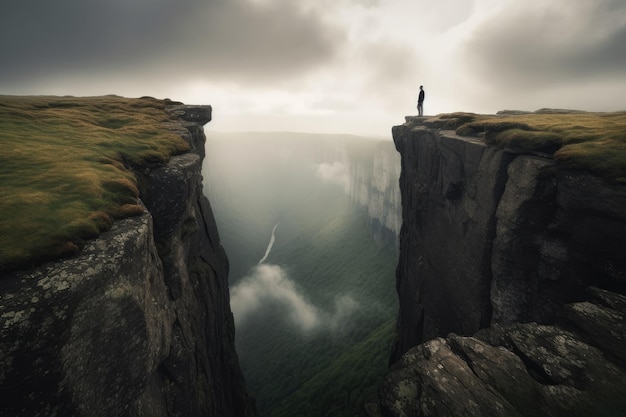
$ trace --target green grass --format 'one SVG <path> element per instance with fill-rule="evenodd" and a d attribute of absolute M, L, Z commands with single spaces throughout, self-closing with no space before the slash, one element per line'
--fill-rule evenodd
<path fill-rule="evenodd" d="M 171 118 L 164 109 L 165 102 L 150 98 L 130 99 L 113 96 L 83 98 L 34 96 L 0 96 L 0 238 L 0 270 L 22 267 L 77 252 L 84 241 L 111 227 L 113 219 L 141 213 L 142 209 L 138 204 L 138 188 L 133 169 L 166 162 L 171 155 L 188 151 L 188 145 L 180 136 L 168 130 L 163 124 Z"/>
<path fill-rule="evenodd" d="M 457 134 L 464 136 L 482 136 L 488 144 L 500 147 L 511 147 L 529 151 L 534 151 L 553 154 L 556 160 L 571 169 L 588 171 L 603 178 L 610 183 L 626 184 L 626 112 L 599 113 L 577 112 L 563 112 L 544 110 L 533 113 L 521 114 L 484 115 L 468 113 L 458 113 L 442 114 L 430 119 L 413 119 L 416 123 L 420 120 L 423 125 L 445 129 L 455 130 Z"/>

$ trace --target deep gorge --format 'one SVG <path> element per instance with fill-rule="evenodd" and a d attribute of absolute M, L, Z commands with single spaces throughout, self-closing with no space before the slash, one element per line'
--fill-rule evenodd
<path fill-rule="evenodd" d="M 397 309 L 393 284 L 399 228 L 400 206 L 398 186 L 399 166 L 393 144 L 390 140 L 332 135 L 310 135 L 294 133 L 257 133 L 225 134 L 207 130 L 206 193 L 214 204 L 214 212 L 224 245 L 234 267 L 230 276 L 231 304 L 237 329 L 236 343 L 242 369 L 249 389 L 256 399 L 260 414 L 264 416 L 284 416 L 351 415 L 373 394 L 386 368 Z"/>
<path fill-rule="evenodd" d="M 549 153 L 490 146 L 479 136 L 459 136 L 452 130 L 428 125 L 428 118 L 407 117 L 405 124 L 392 128 L 396 154 L 372 146 L 355 161 L 349 151 L 303 143 L 305 154 L 314 156 L 317 169 L 303 174 L 308 187 L 275 169 L 268 182 L 279 182 L 285 193 L 271 195 L 286 204 L 279 210 L 259 210 L 264 190 L 251 183 L 245 171 L 240 180 L 251 190 L 244 204 L 228 205 L 228 186 L 212 197 L 210 187 L 220 187 L 220 177 L 206 173 L 224 154 L 207 146 L 202 126 L 211 120 L 210 106 L 168 105 L 167 110 L 175 120 L 169 125 L 189 143 L 191 151 L 173 156 L 168 162 L 137 173 L 144 214 L 115 221 L 111 230 L 88 242 L 78 255 L 3 274 L 0 283 L 0 389 L 3 416 L 255 416 L 259 413 L 241 372 L 230 290 L 264 254 L 274 225 L 280 220 L 268 262 L 286 263 L 294 248 L 308 252 L 316 244 L 322 254 L 335 229 L 304 221 L 323 211 L 326 222 L 350 233 L 334 240 L 330 252 L 349 246 L 351 234 L 363 232 L 356 249 L 373 262 L 364 269 L 374 270 L 376 259 L 398 260 L 394 283 L 371 279 L 377 294 L 398 299 L 398 314 L 386 303 L 386 320 L 366 336 L 354 331 L 351 357 L 368 358 L 349 365 L 365 370 L 384 355 L 384 366 L 367 375 L 374 390 L 338 390 L 337 403 L 359 405 L 350 413 L 372 417 L 464 415 L 505 416 L 617 416 L 626 411 L 626 313 L 626 189 L 583 170 L 573 170 L 557 163 Z M 255 244 L 231 255 L 221 231 L 214 212 L 231 210 L 229 222 L 253 222 L 263 226 L 239 238 Z M 321 405 L 321 395 L 304 390 L 273 412 L 279 415 L 299 405 L 303 411 Z M 341 293 L 310 292 L 309 299 L 334 308 L 336 299 L 354 307 L 356 296 L 341 289 Z M 308 259 L 302 270 L 324 269 L 325 258 Z M 349 272 L 355 266 L 346 261 L 345 280 L 358 288 L 360 277 Z M 287 151 L 281 163 L 306 166 L 308 159 L 294 160 Z M 268 316 L 280 320 L 285 312 L 276 308 Z M 339 380 L 328 362 L 326 378 Z M 322 343 L 338 345 L 338 340 L 327 336 Z M 288 388 L 296 378 L 279 381 Z M 307 209 L 296 217 L 294 207 Z M 298 348 L 319 347 L 303 342 Z M 392 183 L 399 172 L 399 188 Z M 299 370 L 295 361 L 288 372 Z M 350 348 L 350 338 L 340 341 Z M 325 174 L 328 184 L 318 182 Z"/>

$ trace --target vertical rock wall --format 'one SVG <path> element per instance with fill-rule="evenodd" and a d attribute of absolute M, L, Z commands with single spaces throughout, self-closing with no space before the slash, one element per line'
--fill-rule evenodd
<path fill-rule="evenodd" d="M 401 225 L 401 201 L 398 180 L 400 173 L 400 159 L 391 142 L 381 142 L 376 143 L 370 150 L 366 158 L 348 158 L 351 178 L 349 191 L 351 199 L 356 206 L 366 210 L 368 214 L 370 231 L 378 243 L 397 249 Z"/>
<path fill-rule="evenodd" d="M 481 140 L 455 136 L 453 132 L 424 127 L 419 119 L 407 118 L 406 125 L 394 127 L 394 140 L 402 158 L 401 187 L 403 214 L 397 282 L 400 307 L 397 342 L 392 357 L 393 364 L 379 388 L 377 399 L 365 408 L 370 417 L 431 416 L 609 416 L 626 415 L 626 274 L 626 187 L 608 184 L 586 173 L 568 171 L 555 164 L 550 156 L 489 148 Z"/>
<path fill-rule="evenodd" d="M 15 272 L 0 279 L 0 416 L 238 416 L 256 416 L 253 402 L 247 395 L 234 346 L 234 325 L 230 309 L 227 279 L 228 261 L 221 245 L 209 203 L 201 190 L 201 166 L 204 155 L 204 135 L 201 126 L 210 120 L 210 107 L 171 106 L 169 110 L 180 119 L 170 127 L 178 131 L 191 145 L 191 153 L 173 157 L 166 165 L 139 174 L 142 200 L 148 210 L 143 215 L 116 221 L 112 229 L 91 242 L 75 258 L 49 263 L 29 271 Z"/>
<path fill-rule="evenodd" d="M 469 141 L 421 128 L 413 130 L 405 126 L 394 128 L 394 139 L 398 150 L 402 156 L 402 172 L 400 180 L 403 210 L 403 224 L 400 239 L 400 256 L 397 274 L 397 288 L 400 303 L 399 324 L 399 339 L 394 357 L 398 358 L 409 348 L 421 342 L 451 331 L 469 334 L 489 324 L 491 317 L 490 292 L 492 275 L 490 265 L 492 242 L 495 232 L 495 211 L 504 187 L 506 166 L 513 156 L 486 147 L 478 141 Z"/>
<path fill-rule="evenodd" d="M 426 128 L 410 121 L 393 129 L 395 144 L 402 157 L 401 187 L 403 214 L 397 284 L 400 304 L 399 337 L 394 356 L 396 360 L 411 346 L 452 332 L 467 336 L 491 324 L 535 321 L 542 323 L 553 322 L 565 304 L 583 299 L 586 287 L 595 286 L 623 293 L 625 286 L 626 257 L 624 253 L 626 230 L 626 192 L 623 187 L 609 185 L 587 174 L 570 172 L 557 168 L 550 156 L 526 154 L 489 147 L 477 139 L 456 136 L 453 132 Z"/>

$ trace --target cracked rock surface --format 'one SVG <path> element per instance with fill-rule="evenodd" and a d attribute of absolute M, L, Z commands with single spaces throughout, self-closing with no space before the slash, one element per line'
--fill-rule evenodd
<path fill-rule="evenodd" d="M 480 137 L 461 137 L 450 131 L 429 127 L 428 118 L 407 118 L 407 123 L 393 128 L 394 143 L 401 156 L 402 225 L 396 283 L 400 304 L 397 336 L 391 358 L 393 364 L 378 391 L 378 397 L 364 407 L 369 416 L 626 416 L 626 407 L 626 199 L 626 186 L 608 183 L 583 171 L 571 171 L 547 154 L 487 146 Z"/>
<path fill-rule="evenodd" d="M 234 325 L 229 303 L 227 258 L 221 244 L 209 201 L 202 193 L 201 170 L 205 138 L 201 126 L 210 119 L 210 107 L 178 105 L 169 110 L 181 119 L 169 126 L 189 142 L 192 152 L 172 157 L 167 164 L 142 173 L 140 184 L 141 199 L 147 210 L 143 215 L 115 221 L 112 228 L 87 244 L 76 257 L 48 263 L 34 269 L 9 273 L 0 280 L 0 416 L 75 416 L 79 417 L 144 416 L 148 417 L 199 416 L 249 417 L 257 415 L 253 401 L 247 394 L 234 346 Z"/>
<path fill-rule="evenodd" d="M 555 325 L 542 325 L 534 323 L 523 323 L 491 326 L 468 338 L 452 334 L 444 338 L 436 338 L 410 349 L 389 371 L 379 389 L 377 407 L 368 406 L 370 416 L 558 416 L 622 416 L 626 411 L 626 357 L 620 352 L 615 352 L 616 340 L 624 337 L 623 327 L 594 327 L 590 333 L 585 329 L 590 323 L 588 315 L 582 321 L 578 315 L 567 313 L 567 318 Z M 618 301 L 612 305 L 619 308 L 601 307 L 589 300 L 567 306 L 572 311 L 591 311 L 595 320 L 602 322 L 615 320 L 623 326 L 626 321 L 626 312 L 622 304 L 626 297 L 593 288 L 590 293 L 601 291 L 604 295 Z"/>

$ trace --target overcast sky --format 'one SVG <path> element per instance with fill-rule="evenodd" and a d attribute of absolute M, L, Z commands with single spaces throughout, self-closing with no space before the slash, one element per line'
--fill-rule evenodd
<path fill-rule="evenodd" d="M 25 94 L 150 96 L 175 99 L 190 104 L 212 104 L 215 117 L 209 128 L 225 131 L 273 130 L 389 135 L 391 125 L 402 123 L 405 115 L 416 114 L 416 99 L 421 83 L 426 91 L 425 114 L 459 111 L 493 113 L 502 109 L 534 110 L 544 107 L 571 108 L 594 111 L 626 110 L 626 0 L 186 0 L 22 0 L 4 2 L 0 9 L 0 94 Z"/>

